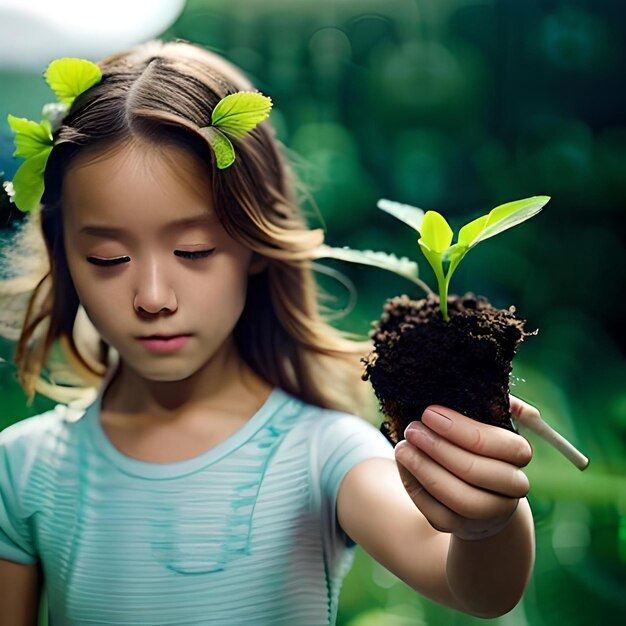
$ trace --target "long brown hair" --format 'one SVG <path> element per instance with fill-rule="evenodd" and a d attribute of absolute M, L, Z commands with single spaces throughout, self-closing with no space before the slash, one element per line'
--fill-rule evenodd
<path fill-rule="evenodd" d="M 301 399 L 321 407 L 374 415 L 372 390 L 361 380 L 362 366 L 359 359 L 371 348 L 366 339 L 334 328 L 324 316 L 323 294 L 313 275 L 312 251 L 323 243 L 323 230 L 309 228 L 297 195 L 299 184 L 268 119 L 260 124 L 241 141 L 234 140 L 236 162 L 222 171 L 216 167 L 214 154 L 198 129 L 210 124 L 212 110 L 220 99 L 233 92 L 255 89 L 242 72 L 219 55 L 182 40 L 167 42 L 154 40 L 106 58 L 99 63 L 104 78 L 78 97 L 56 133 L 45 173 L 45 189 L 40 209 L 29 218 L 20 245 L 36 230 L 44 239 L 40 251 L 48 259 L 31 275 L 40 274 L 29 295 L 15 353 L 19 379 L 31 401 L 36 391 L 62 400 L 73 388 L 48 382 L 41 376 L 55 345 L 59 346 L 73 374 L 83 388 L 95 387 L 109 364 L 108 346 L 97 336 L 87 337 L 89 330 L 68 270 L 63 240 L 61 190 L 64 173 L 74 156 L 87 152 L 97 155 L 129 139 L 138 138 L 160 144 L 167 140 L 190 151 L 207 166 L 211 182 L 212 204 L 229 235 L 269 261 L 265 270 L 250 276 L 245 307 L 233 333 L 241 357 L 261 377 Z M 13 283 L 4 281 L 5 292 Z"/>

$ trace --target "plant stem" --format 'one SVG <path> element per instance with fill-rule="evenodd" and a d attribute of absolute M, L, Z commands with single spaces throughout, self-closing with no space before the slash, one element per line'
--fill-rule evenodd
<path fill-rule="evenodd" d="M 444 321 L 449 321 L 449 317 L 447 313 L 447 289 L 443 287 L 440 287 L 439 295 L 440 299 L 440 306 Z"/>
<path fill-rule="evenodd" d="M 449 321 L 449 318 L 447 310 L 447 298 L 450 279 L 451 277 L 448 272 L 448 276 L 445 277 L 443 281 L 439 281 L 439 288 L 440 306 L 442 313 L 444 321 Z"/>

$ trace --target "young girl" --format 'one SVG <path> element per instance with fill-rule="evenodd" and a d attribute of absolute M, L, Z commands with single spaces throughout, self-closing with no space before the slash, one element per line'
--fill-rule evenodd
<path fill-rule="evenodd" d="M 79 387 L 96 390 L 85 402 L 60 402 L 54 409 L 12 425 L 0 434 L 0 621 L 4 626 L 34 624 L 43 583 L 47 593 L 51 625 L 78 624 L 334 624 L 341 582 L 350 566 L 356 543 L 420 594 L 476 617 L 493 617 L 511 610 L 521 598 L 533 564 L 534 540 L 526 477 L 520 470 L 533 456 L 528 442 L 519 435 L 472 420 L 445 407 L 430 407 L 394 449 L 376 428 L 356 414 L 366 414 L 371 394 L 360 378 L 360 361 L 370 346 L 334 329 L 324 320 L 312 273 L 312 252 L 323 243 L 323 232 L 308 229 L 295 197 L 295 183 L 265 112 L 241 104 L 241 117 L 258 115 L 247 131 L 235 133 L 237 109 L 226 96 L 255 90 L 241 72 L 217 55 L 183 41 L 152 41 L 101 61 L 93 84 L 77 96 L 50 136 L 51 146 L 39 164 L 45 186 L 23 230 L 23 243 L 41 232 L 45 248 L 43 276 L 32 292 L 15 353 L 20 380 L 31 399 L 36 390 L 65 401 Z M 59 346 L 72 377 L 46 380 Z M 15 175 L 15 198 L 25 198 L 23 179 Z M 513 414 L 529 407 L 512 397 Z"/>

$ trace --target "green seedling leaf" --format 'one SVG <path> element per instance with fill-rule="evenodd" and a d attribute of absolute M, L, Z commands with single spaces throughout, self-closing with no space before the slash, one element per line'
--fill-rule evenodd
<path fill-rule="evenodd" d="M 460 230 L 458 241 L 471 248 L 481 241 L 498 234 L 524 221 L 537 214 L 549 200 L 550 196 L 537 196 L 507 203 L 494 208 L 488 215 L 476 219 L 466 225 Z"/>
<path fill-rule="evenodd" d="M 410 260 L 406 257 L 397 257 L 396 255 L 383 252 L 368 250 L 355 250 L 348 247 L 334 247 L 322 245 L 316 248 L 314 258 L 318 259 L 323 258 L 330 258 L 372 266 L 391 271 L 414 282 L 418 279 L 418 266 L 416 262 Z"/>
<path fill-rule="evenodd" d="M 443 271 L 443 253 L 432 250 L 421 238 L 417 241 L 423 253 L 433 269 L 439 284 L 442 284 L 445 278 Z"/>
<path fill-rule="evenodd" d="M 51 62 L 44 74 L 45 79 L 56 95 L 59 102 L 70 106 L 76 97 L 101 80 L 102 74 L 98 65 L 87 60 L 78 58 L 60 58 Z"/>
<path fill-rule="evenodd" d="M 224 169 L 230 166 L 235 160 L 235 153 L 234 148 L 230 140 L 221 131 L 214 127 L 208 126 L 200 129 L 200 133 L 208 139 L 212 147 L 216 157 L 217 165 L 218 169 Z"/>
<path fill-rule="evenodd" d="M 484 215 L 470 222 L 462 227 L 459 232 L 457 240 L 459 244 L 465 245 L 468 250 L 470 245 L 483 230 L 488 219 L 488 215 Z"/>
<path fill-rule="evenodd" d="M 44 184 L 43 175 L 48 157 L 52 149 L 51 146 L 28 159 L 18 168 L 12 181 L 14 192 L 13 200 L 16 206 L 23 212 L 29 212 L 37 208 L 40 202 L 44 189 Z"/>
<path fill-rule="evenodd" d="M 377 203 L 377 207 L 402 221 L 419 233 L 421 231 L 422 223 L 424 216 L 424 211 L 419 208 L 385 199 L 380 199 Z"/>
<path fill-rule="evenodd" d="M 443 216 L 435 211 L 427 211 L 422 222 L 421 231 L 421 237 L 418 242 L 424 255 L 433 269 L 438 282 L 441 308 L 444 319 L 447 319 L 447 283 L 443 267 L 443 258 L 452 241 L 453 233 L 449 225 Z"/>
<path fill-rule="evenodd" d="M 450 245 L 452 240 L 453 234 L 452 230 L 443 216 L 435 211 L 427 211 L 422 222 L 421 231 L 421 238 L 423 242 L 432 252 L 443 253 Z"/>
<path fill-rule="evenodd" d="M 224 97 L 215 107 L 212 113 L 212 125 L 231 137 L 239 140 L 259 123 L 268 117 L 272 106 L 271 98 L 256 92 L 239 92 Z"/>
<path fill-rule="evenodd" d="M 53 141 L 50 122 L 46 119 L 39 123 L 23 118 L 18 118 L 8 113 L 8 121 L 9 125 L 15 132 L 14 142 L 16 149 L 12 156 L 28 159 L 33 157 L 52 146 Z"/>

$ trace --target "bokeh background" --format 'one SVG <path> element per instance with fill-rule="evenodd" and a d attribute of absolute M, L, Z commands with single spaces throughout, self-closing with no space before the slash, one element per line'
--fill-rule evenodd
<path fill-rule="evenodd" d="M 543 194 L 553 197 L 539 216 L 473 249 L 454 275 L 450 291 L 483 293 L 498 307 L 514 306 L 538 334 L 524 341 L 514 364 L 510 390 L 539 408 L 544 418 L 592 460 L 583 473 L 529 433 L 535 456 L 527 469 L 537 536 L 536 566 L 523 601 L 510 613 L 492 622 L 508 626 L 626 624 L 626 337 L 622 296 L 626 284 L 624 200 L 626 196 L 626 90 L 624 80 L 626 4 L 609 0 L 579 1 L 542 0 L 190 0 L 171 4 L 165 18 L 148 21 L 158 2 L 143 7 L 149 28 L 140 33 L 122 31 L 130 22 L 121 3 L 90 3 L 94 25 L 99 10 L 119 27 L 82 40 L 49 36 L 72 21 L 73 11 L 55 11 L 55 2 L 46 3 L 47 12 L 63 19 L 35 22 L 1 7 L 13 20 L 11 46 L 0 48 L 0 170 L 8 180 L 17 168 L 6 113 L 38 119 L 42 104 L 53 99 L 40 74 L 50 58 L 77 54 L 92 59 L 147 37 L 184 38 L 213 49 L 242 67 L 260 90 L 274 99 L 272 119 L 302 180 L 311 188 L 311 226 L 325 226 L 328 244 L 393 252 L 419 261 L 422 277 L 434 290 L 437 281 L 418 250 L 416 232 L 375 207 L 381 197 L 444 213 L 454 229 L 506 201 Z M 465 625 L 484 623 L 421 598 L 357 547 L 355 564 L 342 589 L 338 624 L 354 626 L 414 624 Z M 326 260 L 325 265 L 344 272 L 356 287 L 357 303 L 336 325 L 366 335 L 386 299 L 398 294 L 424 295 L 414 284 L 381 270 Z M 0 342 L 0 427 L 52 406 L 44 397 L 27 407 L 11 364 L 12 342 Z M 320 273 L 320 283 L 336 297 L 336 308 L 346 307 L 350 297 L 344 287 Z M 2 206 L 0 236 L 7 237 L 16 216 L 5 202 Z"/>

